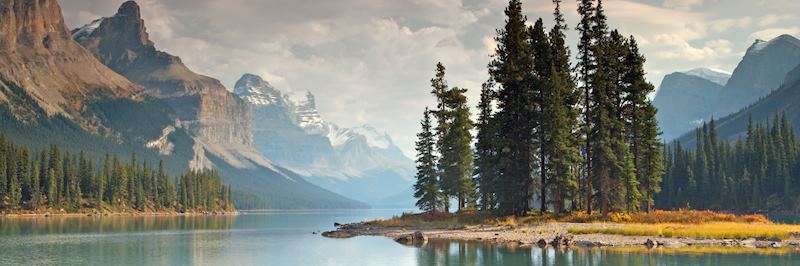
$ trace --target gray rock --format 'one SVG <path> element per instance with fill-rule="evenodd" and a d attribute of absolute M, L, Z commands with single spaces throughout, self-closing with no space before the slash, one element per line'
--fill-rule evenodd
<path fill-rule="evenodd" d="M 553 247 L 564 246 L 570 246 L 573 240 L 574 236 L 570 234 L 567 234 L 563 235 L 557 235 L 552 242 Z"/>
<path fill-rule="evenodd" d="M 395 237 L 395 241 L 402 244 L 407 245 L 421 246 L 427 243 L 428 239 L 428 238 L 424 233 L 420 231 L 417 231 L 411 234 L 402 235 L 396 238 Z"/>
<path fill-rule="evenodd" d="M 333 238 L 350 238 L 356 236 L 356 235 L 350 232 L 346 231 L 337 230 L 335 231 L 327 231 L 322 233 L 323 238 L 324 237 Z"/>
<path fill-rule="evenodd" d="M 547 246 L 547 241 L 545 239 L 541 239 L 537 241 L 537 245 L 541 248 L 543 248 Z"/>
<path fill-rule="evenodd" d="M 649 248 L 655 248 L 653 247 L 658 246 L 658 243 L 655 241 L 651 239 L 647 239 L 645 243 L 643 244 Z"/>

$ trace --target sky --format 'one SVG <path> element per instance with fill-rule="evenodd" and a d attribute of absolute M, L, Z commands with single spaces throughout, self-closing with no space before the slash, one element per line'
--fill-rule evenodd
<path fill-rule="evenodd" d="M 345 127 L 369 124 L 388 132 L 400 148 L 409 156 L 414 156 L 413 147 L 423 109 L 434 104 L 429 87 L 437 61 L 446 65 L 449 85 L 467 88 L 471 104 L 476 107 L 481 83 L 488 78 L 486 67 L 494 50 L 496 29 L 503 26 L 506 0 L 163 0 L 139 0 L 143 16 L 151 38 L 158 48 L 178 56 L 196 72 L 220 79 L 230 91 L 243 73 L 258 74 L 282 91 L 303 95 L 307 90 L 315 94 L 322 118 Z M 768 40 L 781 34 L 800 36 L 800 19 L 794 11 L 800 9 L 800 0 L 605 0 L 605 4 L 610 26 L 636 38 L 647 61 L 645 66 L 648 80 L 658 87 L 665 74 L 702 67 L 732 72 L 748 47 L 757 39 Z M 115 13 L 122 0 L 60 0 L 67 25 L 74 28 Z M 552 4 L 550 0 L 523 0 L 524 11 L 531 22 L 541 17 L 547 26 L 552 25 Z M 573 49 L 578 37 L 573 29 L 577 20 L 576 1 L 566 0 L 561 6 L 571 30 L 567 36 Z"/>

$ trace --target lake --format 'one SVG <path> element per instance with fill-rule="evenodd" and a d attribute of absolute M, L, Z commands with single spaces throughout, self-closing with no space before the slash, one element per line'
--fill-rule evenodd
<path fill-rule="evenodd" d="M 348 239 L 329 239 L 321 237 L 317 232 L 333 229 L 333 222 L 345 223 L 375 218 L 387 218 L 403 212 L 399 210 L 344 210 L 340 211 L 276 211 L 249 213 L 236 216 L 160 217 L 76 217 L 0 218 L 0 265 L 264 265 L 548 265 L 800 265 L 800 254 L 792 251 L 767 254 L 711 253 L 699 255 L 691 252 L 679 252 L 647 251 L 643 249 L 580 249 L 564 250 L 532 248 L 512 249 L 468 242 L 432 242 L 421 248 L 403 246 L 386 237 L 359 237 Z"/>

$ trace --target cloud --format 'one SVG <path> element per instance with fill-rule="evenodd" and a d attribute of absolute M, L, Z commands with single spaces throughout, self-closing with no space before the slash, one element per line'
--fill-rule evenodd
<path fill-rule="evenodd" d="M 503 26 L 506 0 L 412 0 L 390 1 L 358 0 L 319 1 L 313 0 L 278 0 L 264 1 L 242 0 L 139 0 L 148 29 L 157 47 L 179 56 L 193 70 L 219 79 L 230 88 L 243 73 L 258 73 L 280 89 L 302 95 L 308 90 L 317 95 L 320 110 L 324 118 L 347 127 L 368 123 L 388 131 L 406 153 L 413 154 L 413 145 L 422 108 L 433 104 L 429 84 L 436 62 L 441 61 L 447 66 L 447 77 L 451 85 L 469 88 L 470 106 L 475 106 L 481 83 L 488 78 L 486 66 L 496 45 L 493 39 L 496 29 Z M 769 38 L 785 33 L 798 33 L 797 18 L 781 15 L 800 6 L 796 0 L 743 1 L 725 0 L 609 0 L 604 2 L 611 26 L 636 37 L 647 60 L 648 80 L 658 85 L 664 74 L 704 66 L 731 70 L 754 38 Z M 72 27 L 81 26 L 100 16 L 112 15 L 124 0 L 61 0 L 66 22 Z M 552 0 L 524 0 L 524 11 L 531 21 L 542 16 L 546 26 L 552 25 Z M 562 1 L 562 8 L 570 28 L 567 37 L 573 49 L 578 38 L 573 28 L 578 20 L 575 1 Z"/>
<path fill-rule="evenodd" d="M 663 4 L 662 5 L 667 8 L 682 10 L 690 10 L 692 7 L 701 5 L 703 2 L 703 0 L 664 0 Z"/>
<path fill-rule="evenodd" d="M 790 20 L 796 18 L 792 15 L 787 14 L 785 15 L 780 15 L 770 14 L 760 18 L 758 25 L 760 27 L 764 27 L 768 26 L 773 25 L 781 21 Z"/>
<path fill-rule="evenodd" d="M 752 23 L 752 18 L 748 16 L 738 18 L 731 18 L 715 20 L 710 23 L 710 27 L 713 31 L 718 32 L 724 32 L 730 29 L 734 28 L 739 29 L 743 29 L 749 27 Z"/>

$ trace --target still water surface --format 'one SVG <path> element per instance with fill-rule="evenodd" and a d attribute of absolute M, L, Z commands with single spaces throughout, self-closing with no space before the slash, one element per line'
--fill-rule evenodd
<path fill-rule="evenodd" d="M 352 222 L 375 218 L 387 218 L 402 212 L 398 210 L 359 210 L 355 211 L 280 211 L 249 213 L 235 216 L 171 217 L 61 217 L 14 219 L 0 218 L 0 265 L 388 265 L 392 266 L 411 265 L 800 265 L 800 252 L 779 252 L 775 254 L 727 254 L 715 253 L 699 255 L 683 253 L 587 249 L 561 250 L 533 248 L 510 249 L 475 243 L 433 242 L 421 248 L 403 246 L 386 237 L 359 237 L 348 239 L 328 239 L 312 233 L 332 229 L 334 222 Z"/>

